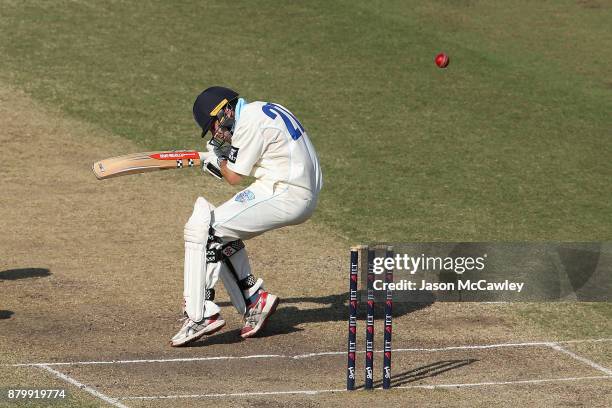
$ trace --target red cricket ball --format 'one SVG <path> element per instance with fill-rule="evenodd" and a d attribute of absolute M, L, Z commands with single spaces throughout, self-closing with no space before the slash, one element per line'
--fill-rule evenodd
<path fill-rule="evenodd" d="M 436 65 L 440 68 L 445 68 L 448 66 L 449 62 L 450 61 L 448 56 L 444 53 L 438 53 L 440 54 L 436 55 L 435 60 Z"/>

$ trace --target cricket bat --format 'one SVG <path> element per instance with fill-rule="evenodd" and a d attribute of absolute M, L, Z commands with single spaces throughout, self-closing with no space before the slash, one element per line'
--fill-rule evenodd
<path fill-rule="evenodd" d="M 161 151 L 137 153 L 110 158 L 95 162 L 92 167 L 95 177 L 100 180 L 132 174 L 189 167 L 200 167 L 203 160 L 214 153 L 208 152 L 189 151 L 183 150 L 175 151 Z M 212 172 L 220 179 L 222 176 L 216 167 L 209 163 L 207 169 Z"/>

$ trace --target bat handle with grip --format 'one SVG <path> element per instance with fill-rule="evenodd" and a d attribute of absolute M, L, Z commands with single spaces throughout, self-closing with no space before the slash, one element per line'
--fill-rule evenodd
<path fill-rule="evenodd" d="M 198 152 L 200 159 L 200 160 L 204 161 L 215 155 L 212 151 L 207 151 L 205 152 Z"/>
<path fill-rule="evenodd" d="M 202 165 L 203 169 L 209 173 L 214 177 L 222 180 L 223 176 L 219 167 L 212 163 L 216 161 L 216 155 L 212 152 L 198 152 L 201 160 L 202 160 Z"/>

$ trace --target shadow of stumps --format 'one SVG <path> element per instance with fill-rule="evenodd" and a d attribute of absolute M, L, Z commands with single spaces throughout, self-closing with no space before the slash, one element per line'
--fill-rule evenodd
<path fill-rule="evenodd" d="M 418 381 L 423 379 L 437 376 L 445 372 L 463 367 L 479 361 L 478 359 L 463 359 L 461 360 L 445 360 L 436 362 L 401 373 L 392 375 L 391 382 L 391 387 L 399 386 Z M 382 386 L 382 381 L 378 381 L 374 383 L 374 387 L 377 388 Z M 363 389 L 365 385 L 361 385 L 356 389 Z"/>

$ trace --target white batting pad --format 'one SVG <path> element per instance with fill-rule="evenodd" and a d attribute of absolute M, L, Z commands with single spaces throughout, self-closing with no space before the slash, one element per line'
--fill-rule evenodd
<path fill-rule="evenodd" d="M 200 197 L 196 201 L 193 212 L 185 226 L 184 230 L 185 248 L 184 271 L 184 290 L 185 310 L 190 319 L 196 322 L 200 322 L 205 316 L 204 311 L 205 307 L 206 272 L 206 247 L 211 215 L 211 206 L 204 198 Z M 211 301 L 206 303 L 214 305 Z"/>
<path fill-rule="evenodd" d="M 253 287 L 246 291 L 242 291 L 239 287 L 236 279 L 225 263 L 222 263 L 220 271 L 220 275 L 226 289 L 235 308 L 240 314 L 244 314 L 246 310 L 245 298 L 248 298 L 257 292 L 263 284 L 263 280 L 259 278 Z M 245 247 L 229 258 L 229 260 L 235 269 L 239 279 L 243 279 L 251 274 L 251 270 L 248 258 L 248 254 Z"/>

